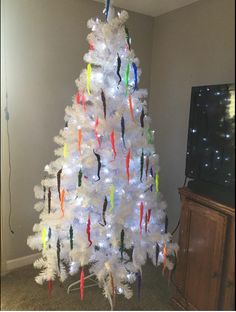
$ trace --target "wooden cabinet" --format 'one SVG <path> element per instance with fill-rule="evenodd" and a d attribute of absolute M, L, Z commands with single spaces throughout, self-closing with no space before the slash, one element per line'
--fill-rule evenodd
<path fill-rule="evenodd" d="M 173 280 L 175 285 L 176 291 L 175 295 L 172 299 L 172 303 L 180 309 L 189 310 L 234 310 L 234 281 L 235 261 L 234 254 L 235 242 L 234 238 L 235 230 L 235 213 L 234 209 L 221 204 L 192 192 L 187 188 L 181 188 L 180 192 L 182 203 L 179 234 L 179 244 L 180 248 L 177 265 Z"/>

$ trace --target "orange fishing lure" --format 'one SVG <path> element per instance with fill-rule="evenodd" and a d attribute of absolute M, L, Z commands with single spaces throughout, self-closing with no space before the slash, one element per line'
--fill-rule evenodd
<path fill-rule="evenodd" d="M 133 108 L 132 98 L 130 94 L 129 97 L 129 104 L 130 114 L 133 121 L 134 121 L 134 117 Z"/>
<path fill-rule="evenodd" d="M 82 131 L 81 129 L 78 129 L 78 150 L 80 154 L 81 152 L 81 145 L 83 136 Z"/>
<path fill-rule="evenodd" d="M 61 203 L 61 207 L 62 217 L 64 217 L 64 202 L 65 190 L 63 189 L 60 193 Z"/>

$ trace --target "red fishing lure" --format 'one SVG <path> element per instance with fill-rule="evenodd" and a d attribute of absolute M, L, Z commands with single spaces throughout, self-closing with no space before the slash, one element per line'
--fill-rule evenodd
<path fill-rule="evenodd" d="M 77 104 L 80 104 L 80 92 L 77 92 L 76 96 L 76 100 Z"/>
<path fill-rule="evenodd" d="M 115 160 L 117 153 L 116 152 L 115 143 L 115 139 L 114 128 L 110 135 L 110 139 L 111 143 L 114 156 L 114 160 Z"/>
<path fill-rule="evenodd" d="M 97 117 L 95 124 L 95 130 L 94 128 L 96 139 L 97 137 L 98 144 L 100 149 L 101 145 L 100 137 L 99 137 L 97 129 L 99 125 L 99 118 Z"/>
<path fill-rule="evenodd" d="M 130 148 L 126 157 L 126 170 L 128 181 L 129 183 L 130 177 L 130 170 L 129 166 L 130 168 L 130 163 L 131 153 Z"/>
<path fill-rule="evenodd" d="M 51 297 L 52 291 L 52 280 L 48 280 L 48 291 L 49 297 Z"/>
<path fill-rule="evenodd" d="M 91 237 L 91 231 L 90 233 L 91 229 L 91 225 L 90 214 L 88 215 L 87 228 L 86 230 L 89 244 L 89 248 L 92 244 Z"/>
<path fill-rule="evenodd" d="M 150 222 L 151 214 L 151 209 L 148 209 L 147 215 L 147 219 L 148 223 Z"/>
<path fill-rule="evenodd" d="M 84 92 L 82 95 L 82 103 L 85 113 L 87 109 L 86 106 L 86 100 Z"/>
<path fill-rule="evenodd" d="M 84 298 L 84 271 L 82 267 L 80 277 L 80 297 L 82 301 Z"/>
<path fill-rule="evenodd" d="M 144 205 L 142 201 L 140 204 L 140 225 L 139 223 L 140 227 L 140 236 L 142 233 L 142 221 L 143 219 Z"/>
<path fill-rule="evenodd" d="M 95 50 L 94 45 L 91 41 L 89 44 L 89 49 L 93 51 Z"/>

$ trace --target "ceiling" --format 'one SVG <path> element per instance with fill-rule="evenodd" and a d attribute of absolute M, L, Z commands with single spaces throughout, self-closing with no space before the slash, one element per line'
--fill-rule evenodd
<path fill-rule="evenodd" d="M 171 11 L 198 1 L 199 0 L 112 0 L 113 4 L 117 7 L 140 13 L 151 16 L 155 17 Z M 95 0 L 93 1 L 104 3 L 105 6 L 105 0 Z"/>

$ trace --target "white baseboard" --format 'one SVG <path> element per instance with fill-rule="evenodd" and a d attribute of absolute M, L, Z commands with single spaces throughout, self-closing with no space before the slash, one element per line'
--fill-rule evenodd
<path fill-rule="evenodd" d="M 41 256 L 41 253 L 35 253 L 37 254 L 33 254 L 26 256 L 14 259 L 6 261 L 6 271 L 8 272 L 21 267 L 31 264 L 38 258 Z"/>

